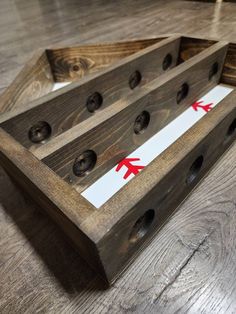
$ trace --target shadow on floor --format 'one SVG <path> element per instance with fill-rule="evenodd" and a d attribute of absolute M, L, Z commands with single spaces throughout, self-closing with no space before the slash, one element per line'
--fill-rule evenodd
<path fill-rule="evenodd" d="M 0 176 L 1 204 L 6 212 L 11 218 L 30 243 L 33 249 L 40 257 L 67 293 L 72 293 L 86 289 L 95 290 L 103 290 L 107 288 L 107 286 L 86 263 L 79 255 L 75 248 L 69 243 L 67 237 L 51 219 L 39 210 L 33 202 L 25 196 L 23 196 L 23 192 L 19 190 L 11 181 L 4 171 L 0 167 Z"/>

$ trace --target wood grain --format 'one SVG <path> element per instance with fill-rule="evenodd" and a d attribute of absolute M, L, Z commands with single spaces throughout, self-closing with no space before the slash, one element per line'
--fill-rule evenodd
<path fill-rule="evenodd" d="M 162 40 L 162 38 L 154 38 L 150 39 L 133 41 L 109 44 L 95 45 L 91 45 L 74 47 L 51 49 L 47 49 L 46 53 L 50 63 L 55 82 L 75 81 L 87 74 L 95 72 L 102 69 L 123 58 L 129 56 Z"/>
<path fill-rule="evenodd" d="M 93 118 L 89 119 L 70 130 L 57 137 L 34 151 L 34 153 L 38 158 L 43 160 L 49 167 L 71 184 L 76 184 L 78 191 L 81 191 L 103 174 L 114 166 L 122 159 L 166 125 L 181 113 L 188 108 L 191 103 L 206 93 L 206 91 L 216 85 L 219 80 L 227 46 L 223 43 L 217 43 L 217 44 L 179 66 L 174 69 L 166 75 L 146 85 L 145 89 L 125 100 L 120 101 L 106 109 Z M 95 168 L 86 176 L 79 177 L 73 174 L 73 166 L 75 159 L 87 150 L 93 150 L 97 155 L 97 163 Z M 134 122 L 137 116 L 145 110 L 150 114 L 151 119 L 147 129 L 141 134 L 134 134 Z M 180 88 L 186 81 L 189 85 L 189 94 L 180 104 L 176 104 L 176 96 Z M 219 64 L 219 71 L 213 80 L 208 80 L 209 69 L 217 60 Z"/>
<path fill-rule="evenodd" d="M 202 176 L 232 142 L 235 137 L 236 107 L 234 101 L 235 93 L 222 102 L 220 109 L 216 109 L 185 134 L 185 135 L 162 154 L 163 166 L 159 162 L 159 157 L 150 164 L 163 170 L 158 172 L 152 169 L 152 180 L 141 174 L 142 181 L 133 180 L 135 185 L 130 183 L 103 205 L 101 209 L 97 210 L 69 185 L 59 178 L 25 148 L 0 128 L 0 156 L 1 164 L 19 185 L 56 221 L 73 241 L 84 259 L 109 283 L 113 283 L 130 261 L 138 254 L 146 236 L 162 225 L 173 211 L 188 194 Z M 190 89 L 192 93 L 192 100 L 188 97 L 188 103 L 199 97 L 199 93 L 217 83 L 221 75 L 228 44 L 224 42 L 218 42 L 198 55 L 182 64 L 174 70 L 159 78 L 159 86 L 155 79 L 145 86 L 145 91 L 136 94 L 136 100 L 131 97 L 127 99 L 128 106 L 124 107 L 134 111 L 131 107 L 137 108 L 139 103 L 143 106 L 146 98 L 153 103 L 155 99 L 151 100 L 151 96 L 160 95 L 164 98 L 158 101 L 163 106 L 169 102 L 173 105 L 173 100 L 162 96 L 169 95 L 176 85 L 181 86 L 181 99 L 179 89 L 176 90 L 176 108 L 180 106 L 180 102 L 187 97 Z M 217 70 L 212 79 L 209 74 L 209 64 L 211 69 L 213 64 L 217 64 Z M 111 114 L 111 120 L 116 112 L 119 119 L 122 112 L 120 107 L 114 104 L 115 113 Z M 110 121 L 103 111 L 104 123 L 118 126 L 114 121 Z M 97 121 L 98 130 L 93 126 L 91 130 L 95 130 L 95 134 L 99 135 L 98 129 L 102 126 L 101 121 Z M 105 136 L 115 138 L 107 128 L 104 132 Z M 130 198 L 130 185 L 137 196 Z M 188 169 L 187 178 L 183 171 L 189 163 Z M 111 148 L 98 145 L 103 151 Z M 219 138 L 224 129 L 226 130 L 223 139 Z M 142 108 L 141 112 L 152 112 L 146 108 Z M 145 203 L 150 203 L 147 210 L 143 208 Z M 81 131 L 85 132 L 84 127 L 80 125 Z M 99 143 L 96 139 L 92 138 L 92 142 Z M 73 137 L 74 129 L 68 137 Z M 109 254 L 112 247 L 114 255 Z M 177 115 L 173 108 L 170 112 Z M 148 173 L 150 166 L 143 173 Z M 67 137 L 63 134 L 64 139 L 68 141 Z M 160 199 L 161 190 L 164 194 Z M 65 155 L 60 152 L 60 158 Z M 112 105 L 108 108 L 112 112 Z M 44 145 L 44 152 L 48 152 Z M 153 172 L 159 174 L 153 176 Z M 153 134 L 158 131 L 154 129 Z M 114 207 L 116 212 L 112 213 Z M 90 129 L 86 132 L 90 134 Z M 109 163 L 109 159 L 104 161 Z M 180 180 L 181 185 L 177 185 Z"/>
<path fill-rule="evenodd" d="M 96 247 L 93 241 L 85 234 L 80 226 L 85 219 L 96 209 L 91 204 L 72 188 L 55 175 L 52 171 L 37 159 L 27 150 L 23 147 L 0 128 L 0 156 L 1 164 L 17 185 L 38 204 L 41 209 L 45 210 L 62 229 L 74 243 L 77 249 L 79 249 L 80 253 L 97 272 L 104 278 L 106 278 L 103 267 L 101 264 Z"/>
<path fill-rule="evenodd" d="M 180 63 L 185 61 L 208 48 L 215 43 L 217 42 L 212 40 L 207 40 L 191 37 L 187 37 L 183 36 L 181 40 L 180 51 L 179 57 L 179 61 Z"/>
<path fill-rule="evenodd" d="M 111 197 L 98 211 L 94 211 L 82 224 L 83 228 L 89 232 L 92 239 L 96 239 L 101 258 L 109 281 L 113 281 L 117 278 L 117 274 L 126 268 L 128 263 L 147 245 L 147 241 L 150 236 L 165 223 L 167 219 L 185 198 L 193 188 L 209 170 L 212 165 L 230 145 L 236 138 L 236 109 L 235 98 L 236 92 L 232 92 L 215 108 L 210 113 L 204 117 L 159 156 L 152 161 L 140 174 L 130 181 L 118 192 Z M 138 235 L 136 230 L 133 230 L 137 236 L 134 240 L 130 237 L 135 224 L 148 210 L 154 211 L 155 215 L 149 224 L 144 222 L 143 233 Z M 202 157 L 202 163 L 198 169 L 192 170 L 194 162 Z M 109 249 L 111 246 L 116 253 L 111 255 Z M 191 174 L 191 181 L 188 179 Z"/>
<path fill-rule="evenodd" d="M 179 62 L 182 62 L 187 60 L 208 47 L 212 45 L 215 41 L 216 40 L 206 40 L 193 37 L 187 37 L 183 36 L 181 40 L 180 51 Z M 236 86 L 236 43 L 235 42 L 229 44 L 229 48 L 228 48 L 224 65 L 222 73 L 221 82 L 227 84 L 231 85 Z"/>
<path fill-rule="evenodd" d="M 229 46 L 228 52 L 227 53 L 224 67 L 222 75 L 222 82 L 226 84 L 230 84 L 236 86 L 236 44 L 231 43 Z"/>
<path fill-rule="evenodd" d="M 4 129 L 12 135 L 21 143 L 26 147 L 37 148 L 40 144 L 36 145 L 30 141 L 28 134 L 31 127 L 35 125 L 39 121 L 45 121 L 50 124 L 52 131 L 51 138 L 52 138 L 64 132 L 73 126 L 90 117 L 113 103 L 129 94 L 135 94 L 142 86 L 161 75 L 164 72 L 163 67 L 163 60 L 167 54 L 172 54 L 172 62 L 169 67 L 171 69 L 177 63 L 180 38 L 175 36 L 164 40 L 143 50 L 123 59 L 101 72 L 91 75 L 85 76 L 82 80 L 55 92 L 41 98 L 23 108 L 23 112 L 18 110 L 2 116 L 0 120 L 5 121 L 3 124 Z M 89 98 L 98 92 L 102 98 L 101 108 L 91 113 L 86 105 Z M 131 90 L 129 84 L 129 78 L 137 70 L 141 73 L 142 79 L 138 87 Z M 147 57 L 150 62 L 145 62 Z M 133 41 L 135 48 L 137 43 Z"/>
<path fill-rule="evenodd" d="M 0 112 L 10 111 L 14 108 L 18 108 L 35 99 L 50 92 L 54 86 L 54 82 L 53 77 L 51 72 L 51 68 L 46 55 L 44 51 L 41 50 L 34 55 L 31 60 L 27 62 L 27 63 L 22 70 L 8 88 L 1 94 L 0 99 Z"/>
<path fill-rule="evenodd" d="M 129 312 L 144 313 L 170 313 L 177 312 L 236 313 L 235 268 L 235 228 L 236 222 L 235 209 L 236 169 L 235 165 L 236 145 L 234 144 L 187 200 L 181 205 L 180 209 L 158 233 L 153 240 L 114 286 L 106 291 L 99 291 L 99 281 L 77 254 L 67 243 L 61 231 L 34 207 L 12 184 L 4 172 L 0 170 L 0 263 L 0 309 L 2 313 L 33 313 L 37 312 L 64 313 L 125 313 Z M 74 0 L 45 2 L 13 1 L 2 0 L 0 14 L 1 18 L 0 55 L 0 91 L 4 91 L 36 49 L 58 44 L 62 46 L 74 46 L 80 43 L 107 42 L 155 36 L 160 34 L 177 32 L 226 40 L 235 41 L 236 6 L 232 3 L 210 4 L 182 1 L 160 1 L 146 0 L 110 2 L 99 1 L 79 2 Z"/>

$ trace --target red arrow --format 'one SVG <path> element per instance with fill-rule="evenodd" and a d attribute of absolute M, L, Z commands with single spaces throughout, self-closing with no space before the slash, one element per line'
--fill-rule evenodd
<path fill-rule="evenodd" d="M 200 102 L 194 102 L 196 103 L 192 104 L 192 108 L 196 111 L 198 111 L 198 108 L 202 108 L 205 112 L 209 112 L 212 108 L 211 105 L 212 107 L 213 103 L 211 103 L 204 105 L 202 105 L 200 104 L 204 102 L 202 101 L 198 101 Z"/>
<path fill-rule="evenodd" d="M 144 168 L 144 166 L 138 165 L 134 165 L 130 162 L 137 161 L 138 161 L 141 159 L 139 158 L 125 158 L 117 165 L 116 172 L 118 172 L 124 165 L 128 169 L 123 178 L 126 179 L 132 174 L 136 175 L 138 174 L 140 170 Z"/>

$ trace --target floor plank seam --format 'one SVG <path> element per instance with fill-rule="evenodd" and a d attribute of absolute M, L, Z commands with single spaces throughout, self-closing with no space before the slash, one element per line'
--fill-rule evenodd
<path fill-rule="evenodd" d="M 166 285 L 158 294 L 153 300 L 153 302 L 154 304 L 158 302 L 159 300 L 169 287 L 171 287 L 181 274 L 184 269 L 190 262 L 197 252 L 199 252 L 201 247 L 203 246 L 214 231 L 215 230 L 211 230 L 211 232 L 207 233 L 203 238 L 198 244 L 196 247 L 191 249 L 189 246 L 187 246 L 180 240 L 183 245 L 189 249 L 192 250 L 189 255 L 177 271 Z"/>

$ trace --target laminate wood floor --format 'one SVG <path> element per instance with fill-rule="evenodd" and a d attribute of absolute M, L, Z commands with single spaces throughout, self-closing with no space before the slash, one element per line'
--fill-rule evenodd
<path fill-rule="evenodd" d="M 100 280 L 67 242 L 66 238 L 48 217 L 40 213 L 29 200 L 15 188 L 2 169 L 0 171 L 0 313 L 149 313 L 236 313 L 236 145 L 235 143 L 156 236 L 150 244 L 110 289 L 104 291 Z M 116 1 L 94 0 L 89 1 L 69 0 L 0 0 L 0 93 L 6 88 L 37 48 L 46 48 L 56 44 L 71 45 L 81 43 L 103 42 L 148 37 L 174 32 L 219 38 L 236 41 L 236 4 L 230 3 L 219 4 L 187 1 L 126 0 Z"/>

